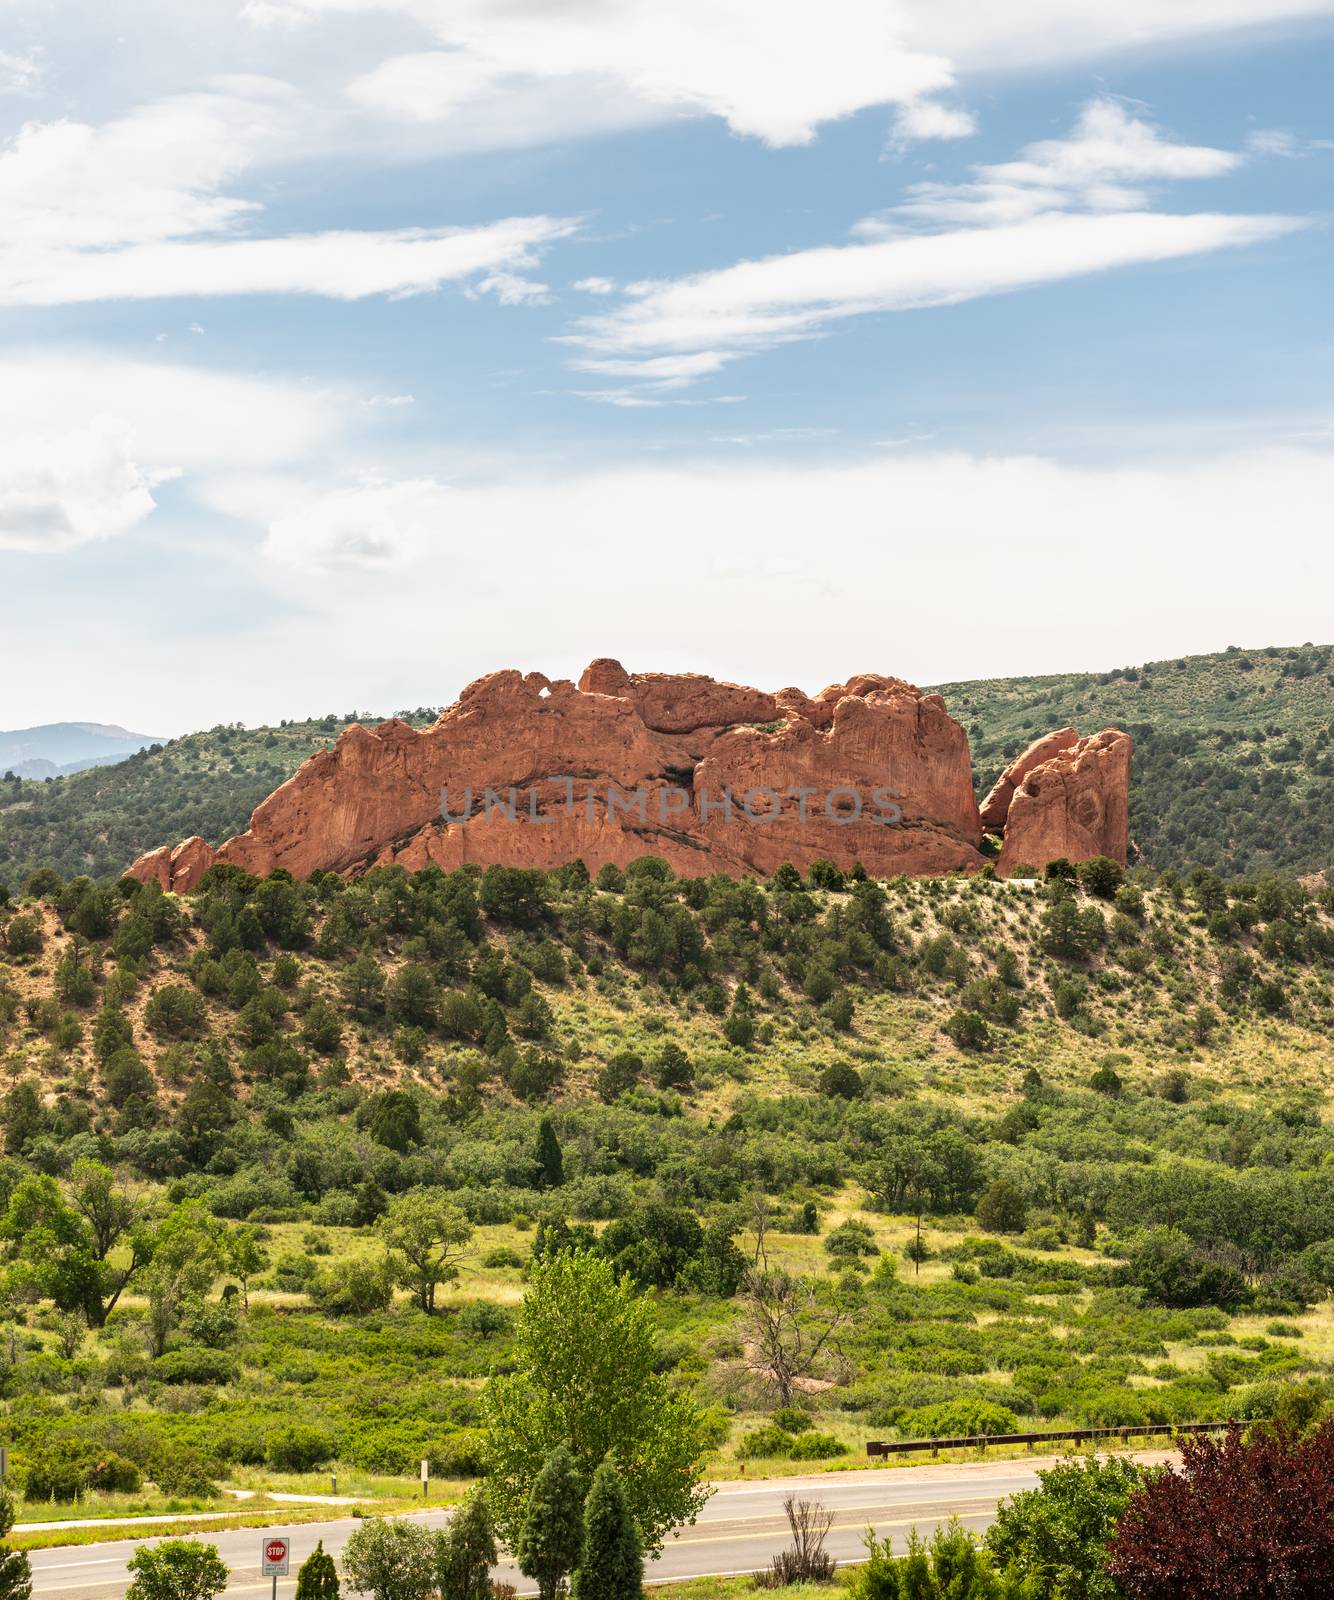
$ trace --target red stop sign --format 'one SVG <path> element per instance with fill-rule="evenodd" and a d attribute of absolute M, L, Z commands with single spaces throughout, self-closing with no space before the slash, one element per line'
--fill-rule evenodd
<path fill-rule="evenodd" d="M 287 1557 L 287 1541 L 279 1539 L 268 1540 L 265 1546 L 265 1559 L 272 1563 L 280 1563 Z"/>

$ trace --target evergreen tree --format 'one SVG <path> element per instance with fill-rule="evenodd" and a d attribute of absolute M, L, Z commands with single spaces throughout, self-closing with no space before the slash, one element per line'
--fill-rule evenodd
<path fill-rule="evenodd" d="M 576 1600 L 641 1600 L 643 1593 L 643 1557 L 638 1532 L 628 1509 L 621 1477 L 609 1460 L 598 1467 L 584 1506 L 583 1553 L 572 1591 Z"/>
<path fill-rule="evenodd" d="M 582 1545 L 581 1492 L 575 1460 L 565 1446 L 557 1446 L 548 1456 L 529 1493 L 527 1513 L 514 1550 L 520 1570 L 539 1584 L 539 1600 L 558 1600 L 565 1592 L 565 1580 L 578 1564 Z"/>
<path fill-rule="evenodd" d="M 436 1578 L 441 1600 L 491 1600 L 490 1570 L 499 1558 L 485 1500 L 478 1494 L 473 1494 L 459 1507 L 438 1539 L 436 1557 Z"/>
<path fill-rule="evenodd" d="M 298 1569 L 295 1600 L 338 1600 L 340 1589 L 338 1576 L 333 1558 L 324 1551 L 322 1538 L 316 1548 Z"/>
<path fill-rule="evenodd" d="M 0 1488 L 0 1600 L 29 1600 L 32 1591 L 30 1560 L 25 1552 L 12 1550 L 3 1542 L 13 1526 L 14 1512 L 12 1499 L 7 1489 Z"/>
<path fill-rule="evenodd" d="M 564 1182 L 563 1159 L 562 1151 L 550 1117 L 544 1116 L 540 1123 L 535 1154 L 540 1170 L 540 1187 L 546 1189 L 558 1187 Z"/>

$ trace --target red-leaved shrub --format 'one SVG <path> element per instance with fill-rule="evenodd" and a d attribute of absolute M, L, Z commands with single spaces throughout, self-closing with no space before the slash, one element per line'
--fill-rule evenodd
<path fill-rule="evenodd" d="M 1109 1571 L 1130 1600 L 1328 1600 L 1334 1592 L 1334 1418 L 1305 1437 L 1263 1429 L 1248 1438 L 1235 1428 L 1220 1440 L 1198 1437 L 1182 1442 L 1183 1466 L 1154 1476 L 1132 1496 L 1119 1520 L 1110 1548 Z"/>

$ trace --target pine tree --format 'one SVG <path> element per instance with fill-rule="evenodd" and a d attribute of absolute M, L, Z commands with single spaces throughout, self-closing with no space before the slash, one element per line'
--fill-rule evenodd
<path fill-rule="evenodd" d="M 3 1541 L 12 1528 L 14 1520 L 13 1502 L 8 1490 L 0 1488 L 0 1600 L 28 1600 L 32 1592 L 31 1570 L 28 1556 L 25 1552 L 11 1550 Z"/>
<path fill-rule="evenodd" d="M 562 1151 L 550 1117 L 544 1116 L 540 1121 L 535 1155 L 540 1169 L 540 1183 L 542 1188 L 556 1188 L 564 1183 L 563 1158 Z"/>
<path fill-rule="evenodd" d="M 539 1584 L 539 1600 L 558 1600 L 565 1591 L 565 1579 L 578 1565 L 582 1542 L 582 1493 L 574 1458 L 563 1445 L 551 1451 L 536 1478 L 529 1497 L 526 1517 L 514 1550 L 520 1570 Z"/>
<path fill-rule="evenodd" d="M 491 1600 L 490 1570 L 499 1558 L 485 1501 L 478 1493 L 463 1502 L 439 1537 L 436 1556 L 437 1585 L 442 1600 Z"/>
<path fill-rule="evenodd" d="M 584 1506 L 583 1553 L 572 1591 L 576 1600 L 643 1600 L 643 1557 L 638 1533 L 628 1508 L 620 1475 L 608 1460 L 598 1467 Z"/>
<path fill-rule="evenodd" d="M 322 1538 L 314 1550 L 298 1570 L 295 1600 L 339 1600 L 340 1586 L 333 1557 L 324 1552 Z"/>

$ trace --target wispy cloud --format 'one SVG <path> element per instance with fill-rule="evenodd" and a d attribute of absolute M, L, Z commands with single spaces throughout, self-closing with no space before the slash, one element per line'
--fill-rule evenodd
<path fill-rule="evenodd" d="M 507 303 L 517 298 L 518 273 L 537 264 L 546 245 L 575 231 L 575 220 L 543 216 L 518 217 L 470 228 L 434 227 L 264 235 L 260 203 L 225 191 L 285 130 L 292 112 L 292 93 L 285 85 L 247 78 L 205 93 L 175 96 L 144 106 L 99 127 L 68 121 L 27 124 L 0 154 L 0 305 L 46 306 L 118 299 L 301 292 L 341 299 L 421 292 L 481 274 Z"/>
<path fill-rule="evenodd" d="M 903 204 L 857 224 L 854 243 L 806 249 L 681 278 L 630 285 L 616 308 L 580 318 L 566 340 L 584 349 L 575 366 L 660 388 L 675 387 L 717 372 L 739 356 L 819 335 L 852 316 L 950 304 L 1118 268 L 1177 259 L 1271 239 L 1305 225 L 1303 219 L 1288 216 L 1161 212 L 1150 209 L 1149 186 L 1171 180 L 1222 176 L 1244 159 L 1234 152 L 1174 143 L 1109 99 L 1086 106 L 1070 138 L 1030 144 L 1013 162 L 978 167 L 964 184 L 916 184 Z"/>

